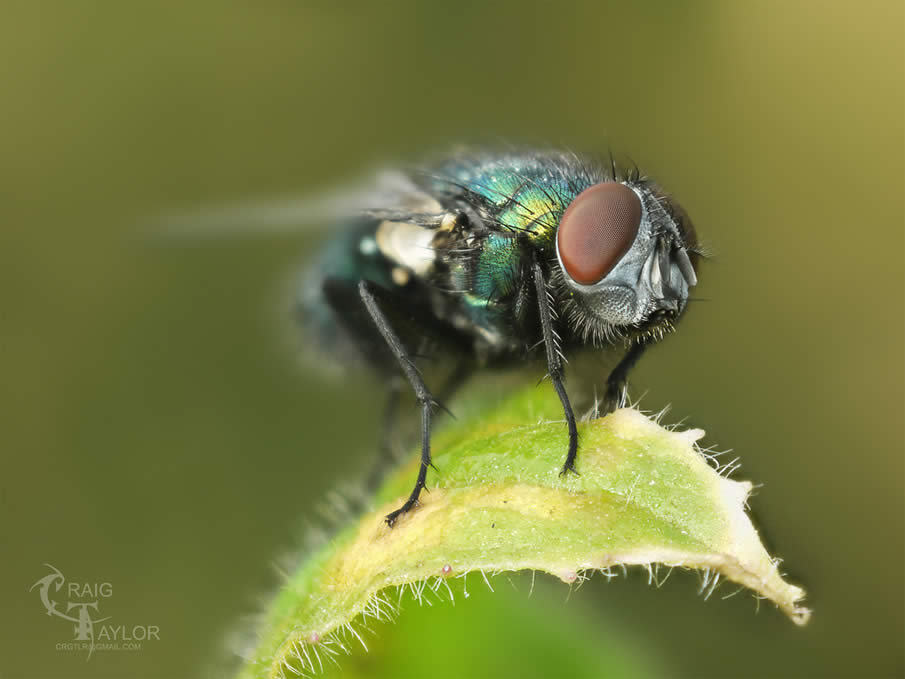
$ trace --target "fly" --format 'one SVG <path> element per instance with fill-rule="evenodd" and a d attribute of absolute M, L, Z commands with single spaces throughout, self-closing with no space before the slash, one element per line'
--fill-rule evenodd
<path fill-rule="evenodd" d="M 647 347 L 672 329 L 687 306 L 690 288 L 696 285 L 697 243 L 694 228 L 680 205 L 636 169 L 621 173 L 613 163 L 559 151 L 523 151 L 504 154 L 454 154 L 421 171 L 390 173 L 371 195 L 369 208 L 347 219 L 299 291 L 299 318 L 333 348 L 350 344 L 376 372 L 389 378 L 401 375 L 413 391 L 421 410 L 421 464 L 408 500 L 384 519 L 389 526 L 417 506 L 431 462 L 431 432 L 435 408 L 440 405 L 418 367 L 425 357 L 454 358 L 456 382 L 478 369 L 506 366 L 535 355 L 546 363 L 546 372 L 562 405 L 568 432 L 561 474 L 576 473 L 578 438 L 575 415 L 564 383 L 566 356 L 576 351 L 624 346 L 624 355 L 607 377 L 602 416 L 618 408 L 629 373 Z M 392 386 L 389 401 L 396 400 Z"/>

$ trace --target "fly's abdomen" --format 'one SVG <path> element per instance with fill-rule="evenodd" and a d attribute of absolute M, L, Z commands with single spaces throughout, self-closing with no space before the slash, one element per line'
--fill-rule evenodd
<path fill-rule="evenodd" d="M 438 340 L 453 339 L 455 344 L 461 344 L 461 338 L 434 307 L 431 281 L 436 253 L 431 244 L 435 232 L 413 224 L 364 217 L 344 224 L 336 237 L 327 245 L 303 278 L 297 296 L 297 318 L 310 344 L 343 364 L 360 359 L 375 369 L 394 368 L 394 360 L 362 299 L 359 283 L 366 280 L 385 316 L 390 319 L 411 353 L 421 355 Z"/>
<path fill-rule="evenodd" d="M 356 346 L 350 330 L 343 321 L 344 315 L 356 315 L 361 304 L 356 292 L 359 280 L 368 280 L 383 287 L 393 286 L 392 264 L 377 247 L 376 234 L 380 222 L 371 218 L 361 218 L 339 226 L 337 236 L 325 246 L 302 276 L 296 293 L 296 318 L 308 345 L 314 347 L 318 353 L 325 353 L 342 361 L 355 354 Z"/>

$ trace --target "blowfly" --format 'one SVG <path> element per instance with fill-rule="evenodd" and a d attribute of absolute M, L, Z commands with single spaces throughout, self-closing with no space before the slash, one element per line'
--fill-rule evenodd
<path fill-rule="evenodd" d="M 629 371 L 647 348 L 671 330 L 687 306 L 690 288 L 696 285 L 697 241 L 691 221 L 675 200 L 637 170 L 619 171 L 613 163 L 560 151 L 518 151 L 506 153 L 455 153 L 416 171 L 386 173 L 372 191 L 366 208 L 337 225 L 337 234 L 299 290 L 299 318 L 332 347 L 351 346 L 391 386 L 400 374 L 412 389 L 420 407 L 421 465 L 408 500 L 384 519 L 390 526 L 417 505 L 431 462 L 431 427 L 437 401 L 419 366 L 437 355 L 455 360 L 456 381 L 478 369 L 500 367 L 535 356 L 546 364 L 546 373 L 561 402 L 565 418 L 563 475 L 577 470 L 578 437 L 575 414 L 564 384 L 566 356 L 579 350 L 624 347 L 624 353 L 608 377 L 601 411 L 604 415 L 619 407 Z"/>

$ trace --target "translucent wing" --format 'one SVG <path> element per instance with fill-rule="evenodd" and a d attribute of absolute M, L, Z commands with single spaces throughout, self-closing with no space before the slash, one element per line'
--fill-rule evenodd
<path fill-rule="evenodd" d="M 208 206 L 164 215 L 146 220 L 142 225 L 142 231 L 154 240 L 169 241 L 202 241 L 212 239 L 258 237 L 293 234 L 327 229 L 332 224 L 347 217 L 364 214 L 391 219 L 393 215 L 419 213 L 437 213 L 441 211 L 440 205 L 413 182 L 409 175 L 399 171 L 384 170 L 378 173 L 368 182 L 305 196 L 245 201 L 230 205 Z"/>

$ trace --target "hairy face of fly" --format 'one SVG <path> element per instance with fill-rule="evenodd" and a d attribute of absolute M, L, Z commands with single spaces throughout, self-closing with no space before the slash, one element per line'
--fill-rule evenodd
<path fill-rule="evenodd" d="M 590 187 L 576 197 L 563 214 L 557 231 L 556 248 L 559 267 L 555 278 L 566 320 L 584 342 L 600 345 L 635 337 L 657 339 L 670 329 L 687 304 L 689 290 L 697 281 L 689 250 L 696 246 L 693 228 L 682 210 L 649 181 L 605 182 Z"/>

